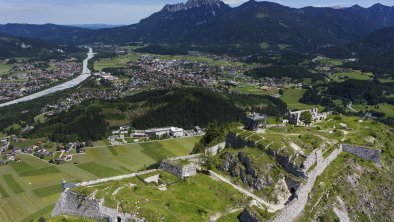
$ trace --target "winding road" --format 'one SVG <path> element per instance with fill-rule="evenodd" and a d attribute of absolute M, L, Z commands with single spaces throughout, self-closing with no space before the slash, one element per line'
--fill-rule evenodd
<path fill-rule="evenodd" d="M 93 58 L 95 54 L 92 49 L 93 48 L 89 48 L 89 52 L 87 53 L 87 57 L 83 62 L 83 69 L 81 75 L 71 80 L 56 86 L 47 89 L 27 96 L 14 100 L 4 103 L 0 104 L 0 108 L 3 107 L 15 104 L 22 102 L 30 101 L 53 93 L 74 87 L 78 85 L 84 81 L 90 76 L 91 76 L 91 70 L 89 70 L 88 65 L 89 60 Z"/>

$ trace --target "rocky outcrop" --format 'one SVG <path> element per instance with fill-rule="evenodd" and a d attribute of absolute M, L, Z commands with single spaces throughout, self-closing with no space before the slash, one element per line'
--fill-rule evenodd
<path fill-rule="evenodd" d="M 225 152 L 220 157 L 220 164 L 217 166 L 219 170 L 229 172 L 232 177 L 239 177 L 243 182 L 245 184 L 252 188 L 257 190 L 261 190 L 268 186 L 272 186 L 274 182 L 270 175 L 271 170 L 274 166 L 270 164 L 266 164 L 264 168 L 264 172 L 262 172 L 256 164 L 251 159 L 247 154 L 243 152 L 233 153 Z"/>
<path fill-rule="evenodd" d="M 115 222 L 120 220 L 123 221 L 141 222 L 145 222 L 145 219 L 141 219 L 133 215 L 126 213 L 121 213 L 114 209 L 103 206 L 103 199 L 92 199 L 82 195 L 72 192 L 66 189 L 61 195 L 52 212 L 51 216 L 53 217 L 61 215 L 67 215 L 91 219 L 96 220 L 106 220 L 111 222 Z"/>

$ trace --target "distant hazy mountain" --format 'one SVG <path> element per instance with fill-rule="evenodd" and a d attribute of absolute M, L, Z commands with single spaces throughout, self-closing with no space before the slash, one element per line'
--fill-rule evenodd
<path fill-rule="evenodd" d="M 36 58 L 40 57 L 41 58 L 49 56 L 53 57 L 56 56 L 62 56 L 64 48 L 57 47 L 56 45 L 49 44 L 38 39 L 32 39 L 21 37 L 14 37 L 7 34 L 0 34 L 0 58 L 9 59 L 15 57 L 29 57 Z"/>
<path fill-rule="evenodd" d="M 4 25 L 0 25 L 0 33 L 4 33 L 16 36 L 32 38 L 37 38 L 48 41 L 57 42 L 73 42 L 78 41 L 83 38 L 83 39 L 87 39 L 91 34 L 92 30 L 75 27 L 64 26 L 51 24 L 38 25 L 28 24 L 6 24 Z"/>
<path fill-rule="evenodd" d="M 394 26 L 394 8 L 378 4 L 368 8 L 363 8 L 357 5 L 349 8 L 325 8 L 307 7 L 299 9 L 292 8 L 269 2 L 259 2 L 251 0 L 233 9 L 219 0 L 189 0 L 188 2 L 165 6 L 162 10 L 133 25 L 102 29 L 92 30 L 75 27 L 60 26 L 48 24 L 39 26 L 35 25 L 25 25 L 11 24 L 0 26 L 0 32 L 8 33 L 13 35 L 39 38 L 52 41 L 74 43 L 82 43 L 96 41 L 111 42 L 116 43 L 141 41 L 145 42 L 179 44 L 210 45 L 214 46 L 223 45 L 234 47 L 247 45 L 256 50 L 285 49 L 292 49 L 305 51 L 322 48 L 334 45 L 347 44 L 359 40 L 368 34 L 382 28 Z"/>
<path fill-rule="evenodd" d="M 125 25 L 121 25 L 105 24 L 77 24 L 75 25 L 66 25 L 72 27 L 77 27 L 87 29 L 92 29 L 92 30 L 108 28 L 113 28 L 123 26 Z"/>

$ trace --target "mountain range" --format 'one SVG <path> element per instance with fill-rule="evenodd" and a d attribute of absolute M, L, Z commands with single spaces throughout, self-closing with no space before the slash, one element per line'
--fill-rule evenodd
<path fill-rule="evenodd" d="M 229 47 L 236 47 L 246 45 L 259 50 L 276 50 L 291 49 L 303 51 L 307 51 L 357 42 L 369 34 L 380 29 L 394 26 L 394 7 L 385 6 L 380 4 L 376 4 L 368 8 L 363 8 L 357 5 L 347 8 L 326 8 L 308 7 L 297 9 L 266 1 L 260 2 L 251 0 L 237 7 L 232 8 L 219 0 L 189 0 L 188 2 L 165 6 L 162 10 L 132 25 L 94 30 L 77 27 L 63 26 L 48 24 L 43 25 L 13 24 L 0 25 L 0 33 L 5 33 L 16 36 L 39 38 L 50 42 L 78 44 L 93 42 L 123 43 L 132 42 L 201 45 L 225 45 Z M 377 32 L 377 38 L 382 37 Z"/>

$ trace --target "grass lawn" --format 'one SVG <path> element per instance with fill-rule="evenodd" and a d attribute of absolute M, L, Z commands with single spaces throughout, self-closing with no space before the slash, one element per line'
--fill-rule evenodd
<path fill-rule="evenodd" d="M 34 116 L 34 121 L 37 123 L 45 123 L 46 122 L 46 118 L 44 113 L 39 115 L 38 114 L 35 118 Z"/>
<path fill-rule="evenodd" d="M 3 61 L 0 61 L 0 76 L 8 74 L 12 66 L 13 65 L 7 64 Z"/>
<path fill-rule="evenodd" d="M 14 142 L 10 143 L 13 144 L 15 146 L 23 148 L 31 146 L 36 145 L 41 142 L 42 143 L 46 141 L 46 139 L 44 138 L 37 138 L 33 139 L 27 139 L 26 141 L 22 142 Z"/>
<path fill-rule="evenodd" d="M 376 106 L 360 105 L 361 104 L 355 105 L 354 105 L 351 107 L 357 111 L 368 110 L 373 110 L 375 111 L 384 113 L 386 118 L 394 118 L 394 105 L 393 105 L 386 103 L 381 103 Z"/>
<path fill-rule="evenodd" d="M 102 140 L 101 140 L 93 142 L 93 145 L 96 146 L 107 146 L 111 145 L 110 142 L 106 139 Z"/>
<path fill-rule="evenodd" d="M 0 138 L 3 138 L 8 136 L 2 132 L 0 132 Z"/>
<path fill-rule="evenodd" d="M 363 80 L 371 80 L 373 76 L 373 74 L 371 73 L 362 73 L 362 72 L 358 70 L 355 70 L 351 72 L 337 73 L 333 74 L 331 78 L 331 80 L 338 82 L 345 81 L 346 79 L 342 79 L 338 78 L 341 76 L 349 78 L 347 79 Z"/>
<path fill-rule="evenodd" d="M 15 194 L 19 194 L 24 192 L 24 191 L 19 184 L 11 174 L 6 174 L 8 175 L 3 175 L 4 180 L 6 181 L 9 186 L 13 191 Z"/>
<path fill-rule="evenodd" d="M 238 66 L 247 65 L 241 62 L 229 62 L 222 60 L 216 60 L 212 58 L 205 56 L 199 56 L 179 55 L 174 56 L 166 55 L 156 55 L 154 56 L 158 56 L 159 59 L 166 60 L 171 60 L 176 59 L 189 61 L 193 62 L 208 63 L 213 65 L 224 66 Z"/>
<path fill-rule="evenodd" d="M 4 198 L 9 197 L 9 196 L 5 189 L 0 185 L 0 196 L 1 194 L 0 198 Z"/>
<path fill-rule="evenodd" d="M 250 86 L 246 85 L 242 87 L 236 87 L 232 89 L 232 91 L 237 92 L 250 94 L 263 95 L 273 95 L 278 92 L 278 89 L 273 89 L 270 91 L 262 89 L 258 87 Z"/>
<path fill-rule="evenodd" d="M 99 145 L 103 147 L 87 148 L 85 154 L 74 155 L 72 162 L 60 165 L 52 165 L 44 161 L 30 155 L 20 154 L 21 162 L 11 162 L 7 165 L 0 167 L 0 203 L 2 204 L 0 210 L 0 221 L 31 221 L 33 218 L 35 222 L 42 215 L 49 216 L 54 204 L 57 200 L 61 191 L 61 182 L 63 178 L 70 182 L 77 182 L 93 180 L 102 177 L 109 177 L 122 174 L 127 174 L 143 168 L 154 163 L 165 155 L 169 157 L 189 154 L 200 137 L 191 137 L 139 144 L 132 144 L 115 147 L 106 146 L 107 142 L 103 141 L 96 142 L 95 145 Z M 79 220 L 67 217 L 67 220 L 74 221 L 89 221 L 87 220 Z M 62 221 L 62 217 L 49 220 L 50 221 Z"/>
<path fill-rule="evenodd" d="M 116 208 L 118 201 L 122 199 L 122 204 L 125 210 L 129 212 L 136 212 L 149 221 L 158 221 L 158 218 L 163 218 L 163 221 L 206 221 L 212 214 L 223 212 L 232 207 L 241 206 L 248 202 L 247 198 L 227 184 L 216 181 L 206 175 L 199 174 L 195 176 L 168 186 L 166 191 L 159 190 L 155 184 L 145 184 L 137 178 L 132 178 L 111 183 L 107 183 L 90 188 L 85 187 L 75 188 L 76 191 L 88 194 L 92 192 L 96 189 L 98 190 L 96 197 L 104 197 L 106 206 Z M 122 189 L 115 195 L 111 195 L 115 189 L 130 183 L 137 185 L 134 189 Z M 168 173 L 164 172 L 159 173 L 165 178 Z"/>
<path fill-rule="evenodd" d="M 50 186 L 49 187 L 45 187 L 33 190 L 33 191 L 37 196 L 41 198 L 44 197 L 59 193 L 61 192 L 62 188 L 60 184 L 56 185 Z"/>
<path fill-rule="evenodd" d="M 288 107 L 293 110 L 296 109 L 302 110 L 306 109 L 310 109 L 317 106 L 311 105 L 309 105 L 301 103 L 299 101 L 307 90 L 305 89 L 296 88 L 292 89 L 293 88 L 289 88 L 284 90 L 284 94 L 279 98 L 284 102 L 287 103 Z"/>
<path fill-rule="evenodd" d="M 103 177 L 114 176 L 122 174 L 120 171 L 110 167 L 94 162 L 89 162 L 91 163 L 86 163 L 78 165 L 79 168 L 86 171 L 99 177 Z"/>
<path fill-rule="evenodd" d="M 136 61 L 140 58 L 139 57 L 138 55 L 123 55 L 125 56 L 120 56 L 109 59 L 102 59 L 101 61 L 97 62 L 95 62 L 94 67 L 95 70 L 97 70 L 101 71 L 102 69 L 111 67 L 112 68 L 118 68 L 125 67 L 129 61 Z"/>

